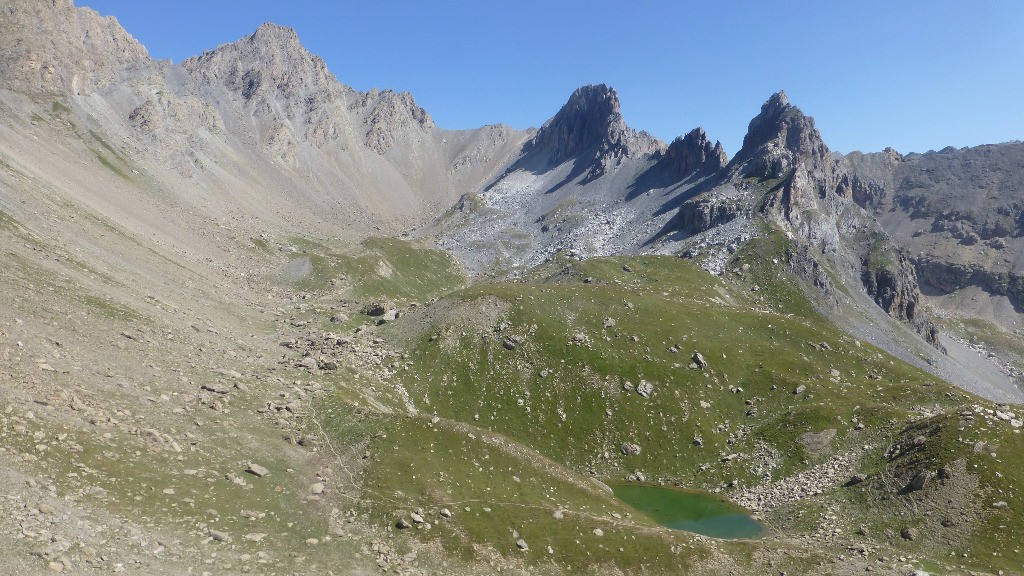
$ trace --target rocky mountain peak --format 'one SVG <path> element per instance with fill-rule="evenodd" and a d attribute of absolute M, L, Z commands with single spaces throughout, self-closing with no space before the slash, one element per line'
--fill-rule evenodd
<path fill-rule="evenodd" d="M 541 127 L 535 139 L 537 146 L 553 149 L 553 160 L 557 163 L 568 159 L 591 147 L 596 146 L 607 140 L 615 140 L 626 128 L 625 123 L 621 116 L 618 96 L 615 90 L 603 84 L 586 86 L 576 89 L 557 114 Z"/>
<path fill-rule="evenodd" d="M 812 170 L 822 165 L 831 155 L 811 117 L 804 115 L 800 109 L 792 105 L 784 92 L 780 91 L 771 96 L 762 106 L 759 114 L 751 120 L 740 151 L 732 162 L 746 176 L 771 179 L 780 178 L 799 163 Z"/>
<path fill-rule="evenodd" d="M 662 144 L 645 132 L 638 132 L 629 128 L 621 115 L 619 98 L 615 89 L 603 84 L 586 86 L 576 89 L 557 114 L 541 127 L 534 140 L 533 145 L 550 151 L 552 161 L 557 164 L 581 155 L 589 157 L 591 153 L 595 154 L 595 160 L 611 157 L 636 156 L 657 150 Z"/>
<path fill-rule="evenodd" d="M 71 0 L 0 0 L 0 12 L 3 16 L 0 26 L 0 77 L 5 78 L 5 86 L 33 92 L 65 92 L 84 94 L 92 93 L 97 86 L 110 81 L 123 70 L 129 67 L 145 64 L 151 61 L 145 48 L 123 29 L 115 18 L 102 16 L 88 8 L 76 8 Z"/>
<path fill-rule="evenodd" d="M 719 141 L 712 144 L 702 127 L 698 127 L 692 130 L 682 137 L 677 137 L 668 147 L 659 163 L 670 167 L 677 177 L 683 178 L 695 173 L 708 174 L 716 172 L 726 166 L 728 162 L 727 156 Z"/>
<path fill-rule="evenodd" d="M 255 43 L 262 42 L 266 43 L 279 42 L 300 45 L 297 33 L 293 28 L 276 24 L 272 22 L 265 22 L 259 26 L 247 40 L 251 43 Z"/>
<path fill-rule="evenodd" d="M 204 84 L 223 86 L 246 102 L 251 102 L 260 95 L 273 100 L 276 95 L 299 106 L 302 101 L 313 93 L 325 91 L 339 91 L 342 87 L 328 70 L 322 59 L 308 52 L 302 45 L 293 29 L 265 22 L 250 36 L 184 61 L 181 66 Z"/>
<path fill-rule="evenodd" d="M 541 127 L 535 136 L 523 149 L 524 157 L 537 158 L 553 167 L 572 160 L 573 166 L 568 178 L 573 179 L 583 175 L 585 181 L 590 181 L 614 170 L 627 159 L 640 157 L 664 151 L 665 145 L 646 132 L 639 132 L 629 128 L 622 116 L 617 92 L 605 84 L 583 86 L 575 90 L 559 112 Z"/>
<path fill-rule="evenodd" d="M 308 142 L 318 148 L 340 137 L 353 122 L 361 123 L 366 146 L 382 155 L 405 137 L 408 130 L 428 131 L 435 126 L 426 111 L 417 105 L 410 94 L 376 90 L 360 93 L 340 83 L 328 69 L 321 58 L 310 53 L 301 43 L 294 29 L 265 22 L 251 35 L 185 61 L 181 65 L 195 80 L 202 91 L 224 91 L 244 112 L 241 116 L 256 118 L 269 144 L 284 148 L 283 157 L 294 157 L 299 142 Z"/>

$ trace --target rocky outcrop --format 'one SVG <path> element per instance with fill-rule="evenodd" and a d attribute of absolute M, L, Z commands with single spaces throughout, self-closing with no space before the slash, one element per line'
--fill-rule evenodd
<path fill-rule="evenodd" d="M 297 154 L 300 141 L 319 146 L 337 138 L 345 129 L 347 100 L 353 91 L 337 82 L 322 60 L 305 50 L 293 29 L 267 23 L 262 25 L 250 36 L 181 62 L 181 67 L 192 79 L 200 93 L 214 100 L 225 95 L 234 108 L 230 115 L 251 119 L 261 144 L 287 159 Z"/>
<path fill-rule="evenodd" d="M 75 8 L 71 0 L 0 0 L 0 12 L 3 16 L 0 25 L 0 78 L 4 79 L 5 88 L 34 93 L 68 93 L 86 95 L 94 92 L 97 86 L 110 81 L 125 69 L 154 64 L 145 48 L 126 32 L 114 18 L 101 16 L 89 8 Z"/>
<path fill-rule="evenodd" d="M 307 97 L 322 95 L 339 96 L 346 91 L 328 70 L 322 59 L 309 53 L 301 44 L 294 29 L 264 22 L 253 34 L 238 41 L 226 44 L 181 62 L 181 67 L 202 83 L 210 85 L 221 85 L 240 100 L 255 108 L 261 108 L 261 104 L 276 99 L 289 103 L 299 104 Z"/>
<path fill-rule="evenodd" d="M 132 110 L 128 118 L 130 125 L 144 135 L 157 136 L 168 128 L 170 124 L 186 124 L 195 129 L 202 129 L 215 133 L 224 129 L 223 121 L 212 105 L 194 98 L 183 98 L 164 91 L 160 91 Z"/>
<path fill-rule="evenodd" d="M 894 178 L 894 172 L 896 168 L 903 160 L 903 156 L 892 148 L 886 148 L 882 153 L 864 154 L 857 152 L 846 155 L 842 161 L 844 168 L 848 170 L 851 175 L 851 191 L 852 199 L 859 205 L 870 211 L 878 213 L 887 210 L 891 206 L 895 187 Z"/>
<path fill-rule="evenodd" d="M 223 90 L 238 109 L 254 119 L 265 146 L 276 148 L 285 156 L 294 155 L 298 146 L 305 142 L 317 148 L 344 137 L 353 125 L 360 124 L 364 144 L 378 154 L 384 154 L 413 129 L 425 134 L 435 127 L 428 113 L 417 105 L 410 94 L 376 89 L 361 94 L 338 82 L 321 58 L 310 53 L 303 47 L 293 29 L 268 23 L 260 26 L 252 35 L 185 61 L 181 65 L 198 84 L 200 92 L 208 93 Z"/>
<path fill-rule="evenodd" d="M 664 149 L 664 144 L 646 132 L 638 132 L 628 127 L 620 112 L 619 98 L 615 90 L 605 84 L 584 86 L 576 90 L 559 112 L 540 128 L 534 138 L 525 148 L 524 153 L 539 152 L 546 153 L 552 166 L 571 160 L 575 161 L 574 174 L 586 173 L 588 178 L 595 178 L 607 172 L 626 158 L 635 158 Z"/>
<path fill-rule="evenodd" d="M 822 240 L 821 230 L 805 219 L 804 215 L 815 212 L 838 212 L 851 193 L 850 175 L 839 166 L 839 160 L 824 143 L 811 117 L 805 115 L 796 107 L 790 104 L 784 92 L 778 92 L 769 99 L 750 123 L 741 149 L 729 164 L 728 171 L 733 177 L 755 179 L 764 182 L 776 182 L 772 193 L 763 203 L 764 213 L 780 224 L 792 227 L 801 235 L 815 241 Z"/>
<path fill-rule="evenodd" d="M 824 267 L 812 254 L 810 248 L 805 244 L 800 244 L 787 252 L 787 266 L 789 270 L 798 276 L 807 280 L 818 292 L 821 296 L 819 301 L 824 303 L 827 308 L 832 309 L 838 308 L 838 299 L 836 295 L 835 288 Z"/>
<path fill-rule="evenodd" d="M 743 147 L 727 168 L 733 179 L 754 179 L 769 187 L 760 205 L 762 214 L 789 233 L 797 247 L 794 270 L 814 285 L 830 304 L 836 302 L 834 291 L 825 270 L 826 259 L 835 270 L 859 268 L 863 288 L 876 304 L 893 318 L 911 324 L 933 345 L 938 347 L 937 331 L 918 309 L 920 293 L 914 268 L 905 251 L 898 248 L 870 215 L 853 202 L 854 190 L 859 189 L 864 196 L 867 178 L 859 182 L 839 156 L 833 154 L 824 143 L 812 119 L 790 104 L 784 93 L 779 92 L 769 99 L 750 123 Z M 871 237 L 867 243 L 855 239 L 866 233 Z"/>
<path fill-rule="evenodd" d="M 914 260 L 918 278 L 937 292 L 947 294 L 965 287 L 976 286 L 994 295 L 1006 295 L 1018 307 L 1024 300 L 1020 270 L 1015 256 L 1021 248 L 1021 238 L 1024 227 L 1024 143 L 1013 142 L 959 149 L 949 147 L 937 152 L 901 155 L 892 149 L 873 154 L 852 153 L 843 159 L 843 166 L 852 174 L 853 200 L 876 214 L 901 245 L 918 256 Z"/>
<path fill-rule="evenodd" d="M 660 159 L 657 166 L 665 169 L 679 179 L 683 179 L 693 175 L 709 175 L 720 171 L 728 164 L 728 158 L 720 142 L 715 142 L 713 146 L 703 129 L 699 127 L 687 133 L 684 137 L 677 137 L 667 148 Z"/>
<path fill-rule="evenodd" d="M 688 232 L 696 234 L 727 223 L 735 219 L 745 212 L 745 207 L 737 198 L 719 198 L 708 196 L 702 196 L 685 202 L 680 206 L 679 215 L 681 227 Z"/>
<path fill-rule="evenodd" d="M 380 154 L 384 154 L 392 147 L 403 132 L 410 128 L 426 131 L 434 127 L 434 123 L 428 113 L 415 102 L 411 94 L 407 92 L 397 93 L 390 90 L 379 91 L 375 89 L 361 96 L 360 103 L 367 110 L 363 123 L 366 130 L 366 146 Z"/>
<path fill-rule="evenodd" d="M 935 348 L 945 352 L 939 340 L 939 329 L 919 310 L 920 292 L 915 266 L 904 249 L 895 246 L 888 237 L 879 236 L 866 256 L 862 259 L 861 279 L 866 290 L 876 303 L 892 317 L 911 324 L 922 337 Z"/>
<path fill-rule="evenodd" d="M 970 265 L 932 256 L 922 256 L 915 259 L 914 263 L 918 276 L 925 285 L 933 287 L 943 293 L 950 293 L 969 286 L 977 286 L 992 294 L 1007 296 L 1017 306 L 1024 306 L 1024 275 L 1013 272 L 994 271 L 980 264 Z"/>
<path fill-rule="evenodd" d="M 868 294 L 872 296 L 876 303 L 892 317 L 905 321 L 915 321 L 920 294 L 913 265 L 903 251 L 892 249 L 882 249 L 875 247 L 863 258 L 861 277 Z"/>
<path fill-rule="evenodd" d="M 760 113 L 751 120 L 740 151 L 733 160 L 732 166 L 745 177 L 753 177 L 768 180 L 783 178 L 799 165 L 805 166 L 810 171 L 823 168 L 832 161 L 831 154 L 814 125 L 813 118 L 806 116 L 796 107 L 790 104 L 784 92 L 780 91 L 772 96 L 762 106 Z"/>

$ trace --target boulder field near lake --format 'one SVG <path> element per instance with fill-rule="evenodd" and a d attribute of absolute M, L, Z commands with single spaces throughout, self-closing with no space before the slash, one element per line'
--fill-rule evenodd
<path fill-rule="evenodd" d="M 0 0 L 0 574 L 551 574 L 1024 574 L 1024 339 L 1024 145 L 1016 142 L 924 153 L 830 151 L 811 119 L 778 91 L 754 111 L 741 149 L 732 157 L 700 127 L 668 143 L 626 125 L 613 87 L 582 86 L 538 129 L 445 130 L 407 93 L 346 87 L 287 28 L 265 23 L 251 35 L 175 64 L 156 60 L 115 20 L 64 0 Z M 684 529 L 720 516 L 743 520 L 709 536 Z"/>

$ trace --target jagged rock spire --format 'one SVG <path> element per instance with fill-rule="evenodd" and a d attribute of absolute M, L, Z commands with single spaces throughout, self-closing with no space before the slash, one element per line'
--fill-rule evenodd
<path fill-rule="evenodd" d="M 571 158 L 592 147 L 600 145 L 602 142 L 619 140 L 622 134 L 627 128 L 621 115 L 619 99 L 615 90 L 603 84 L 586 86 L 576 89 L 557 114 L 541 127 L 535 139 L 536 145 L 553 150 L 552 160 L 557 163 Z"/>
<path fill-rule="evenodd" d="M 682 137 L 677 137 L 668 147 L 659 163 L 671 169 L 678 177 L 683 178 L 693 173 L 710 174 L 722 169 L 727 165 L 728 158 L 720 142 L 715 142 L 713 146 L 703 129 L 699 127 L 692 130 Z"/>
<path fill-rule="evenodd" d="M 799 163 L 811 170 L 818 168 L 830 158 L 831 154 L 815 126 L 813 119 L 791 104 L 783 90 L 771 96 L 762 106 L 760 113 L 751 120 L 740 151 L 733 160 L 733 166 L 739 169 L 744 175 L 769 179 L 780 178 Z"/>
<path fill-rule="evenodd" d="M 584 86 L 575 90 L 560 111 L 541 127 L 533 141 L 532 146 L 550 151 L 552 161 L 557 164 L 580 156 L 606 162 L 609 158 L 630 157 L 652 152 L 664 145 L 646 132 L 638 132 L 628 127 L 620 112 L 619 96 L 614 89 L 604 84 Z"/>

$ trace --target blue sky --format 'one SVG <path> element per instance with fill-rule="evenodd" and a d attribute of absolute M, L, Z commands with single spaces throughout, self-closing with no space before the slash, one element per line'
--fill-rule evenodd
<path fill-rule="evenodd" d="M 813 117 L 831 149 L 876 151 L 890 145 L 903 153 L 1024 139 L 1024 1 L 852 1 L 622 1 L 526 0 L 517 2 L 392 0 L 378 1 L 178 0 L 170 3 L 134 0 L 79 0 L 75 3 L 114 17 L 157 58 L 176 61 L 248 35 L 265 20 L 294 27 L 306 48 L 322 57 L 340 81 L 362 91 L 375 87 L 409 91 L 443 128 L 470 128 L 498 122 L 521 128 L 539 125 L 554 114 L 578 85 L 603 82 L 618 89 L 626 122 L 668 141 L 700 124 L 732 154 L 736 153 L 749 121 L 773 92 L 784 89 L 794 104 Z"/>

